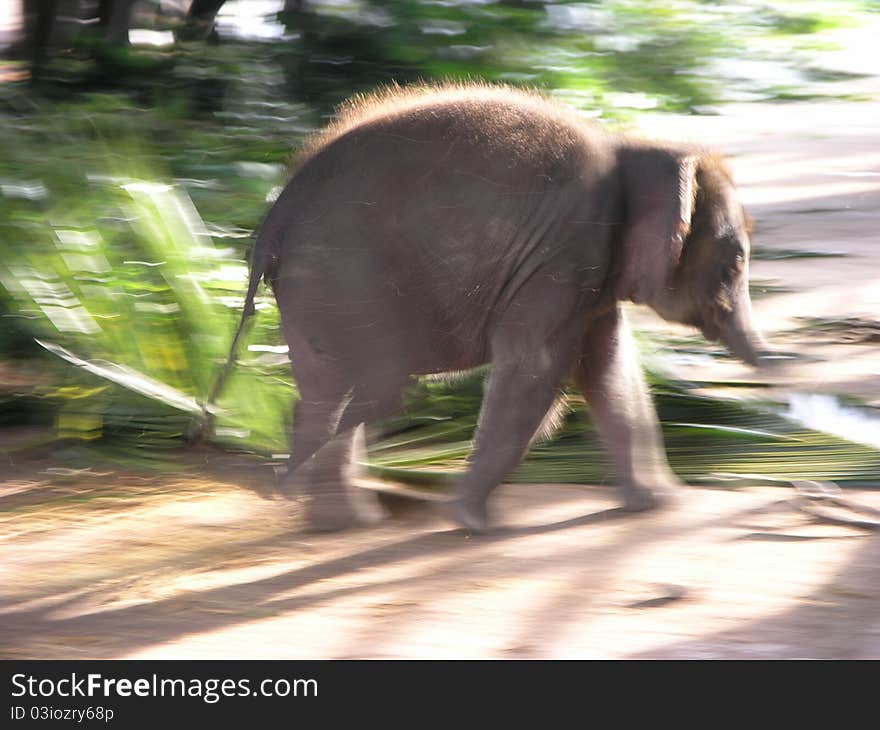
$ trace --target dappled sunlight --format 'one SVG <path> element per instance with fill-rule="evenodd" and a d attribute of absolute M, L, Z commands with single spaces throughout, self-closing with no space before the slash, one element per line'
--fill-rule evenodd
<path fill-rule="evenodd" d="M 649 551 L 632 555 L 616 566 L 614 582 L 603 593 L 603 607 L 597 611 L 588 633 L 574 627 L 564 632 L 555 645 L 560 657 L 593 656 L 628 656 L 657 649 L 678 638 L 705 637 L 734 625 L 741 626 L 803 605 L 806 596 L 822 587 L 859 552 L 867 538 L 858 531 L 812 526 L 790 512 L 782 511 L 770 524 L 760 513 L 748 519 L 736 519 L 736 512 L 746 504 L 764 506 L 771 514 L 773 502 L 786 495 L 778 490 L 748 490 L 747 494 L 724 495 L 709 493 L 691 495 L 694 513 L 670 524 L 674 538 L 652 544 Z M 697 529 L 691 520 L 702 511 L 702 519 L 714 514 L 718 520 L 709 531 Z"/>
<path fill-rule="evenodd" d="M 549 502 L 559 525 L 602 510 L 610 503 L 607 491 L 535 485 L 504 488 L 499 496 L 500 517 L 510 516 L 518 525 L 493 537 L 468 538 L 437 523 L 415 530 L 407 523 L 337 536 L 280 535 L 252 547 L 253 510 L 242 510 L 236 529 L 223 534 L 226 555 L 206 551 L 198 533 L 212 521 L 208 504 L 194 516 L 195 501 L 165 496 L 166 503 L 127 519 L 130 540 L 142 540 L 150 520 L 179 521 L 163 539 L 178 539 L 177 556 L 166 553 L 161 543 L 140 542 L 139 551 L 152 558 L 138 565 L 127 562 L 123 543 L 98 542 L 86 561 L 113 564 L 112 575 L 124 567 L 130 576 L 120 587 L 98 582 L 93 590 L 5 606 L 6 618 L 29 614 L 42 645 L 64 652 L 52 637 L 76 629 L 95 636 L 93 650 L 83 641 L 70 656 L 108 655 L 144 658 L 181 657 L 289 658 L 304 657 L 616 657 L 659 651 L 673 639 L 702 640 L 733 625 L 746 626 L 798 608 L 855 557 L 867 539 L 859 530 L 813 524 L 785 505 L 786 489 L 764 488 L 736 492 L 692 490 L 679 506 L 651 515 L 638 515 L 554 529 L 554 523 L 542 523 Z M 230 515 L 252 499 L 239 496 L 218 501 L 218 523 L 231 528 Z M 185 525 L 190 541 L 178 540 Z M 62 532 L 59 548 L 70 539 Z"/>
<path fill-rule="evenodd" d="M 287 530 L 292 510 L 284 505 L 238 490 L 216 491 L 219 485 L 203 482 L 204 495 L 193 492 L 194 483 L 171 478 L 158 493 L 137 494 L 127 484 L 109 492 L 95 488 L 42 507 L 4 520 L 4 536 L 0 541 L 3 559 L 0 563 L 0 592 L 8 612 L 21 602 L 23 606 L 36 597 L 66 591 L 75 586 L 89 586 L 75 608 L 65 608 L 70 616 L 114 606 L 147 602 L 191 589 L 176 575 L 204 569 L 202 562 L 212 556 L 223 564 L 236 560 L 228 544 L 264 539 Z M 238 579 L 226 577 L 223 584 L 232 584 Z M 206 577 L 193 577 L 197 584 Z"/>
<path fill-rule="evenodd" d="M 712 637 L 736 625 L 742 629 L 803 608 L 859 556 L 870 537 L 857 528 L 818 524 L 791 507 L 789 489 L 687 490 L 678 504 L 654 513 L 627 515 L 617 510 L 614 490 L 561 485 L 519 485 L 500 488 L 495 504 L 498 531 L 480 538 L 449 529 L 431 503 L 422 512 L 335 536 L 304 533 L 297 503 L 263 496 L 205 477 L 144 479 L 108 474 L 93 480 L 91 488 L 43 493 L 42 502 L 27 502 L 27 490 L 8 496 L 25 502 L 4 522 L 0 544 L 0 639 L 4 656 L 186 658 L 450 657 L 620 657 L 669 651 L 687 657 L 687 642 L 695 642 L 695 652 L 711 652 Z M 854 499 L 880 507 L 877 493 L 850 491 Z M 783 656 L 794 650 L 784 636 L 777 643 Z"/>

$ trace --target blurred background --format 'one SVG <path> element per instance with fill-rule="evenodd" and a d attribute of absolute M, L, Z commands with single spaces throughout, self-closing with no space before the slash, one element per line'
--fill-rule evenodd
<path fill-rule="evenodd" d="M 761 119 L 779 134 L 807 101 L 863 103 L 867 111 L 877 87 L 874 41 L 880 6 L 877 2 L 750 2 L 615 0 L 572 2 L 462 0 L 386 1 L 57 0 L 52 2 L 2 1 L 0 35 L 6 60 L 0 66 L 0 409 L 0 445 L 8 451 L 46 445 L 52 457 L 80 469 L 101 458 L 138 466 L 167 466 L 186 442 L 224 358 L 241 305 L 251 234 L 285 179 L 286 163 L 308 133 L 325 124 L 340 100 L 385 84 L 441 79 L 481 79 L 540 88 L 605 124 L 714 143 L 736 156 L 737 118 Z M 695 386 L 717 379 L 713 368 L 692 368 L 685 379 L 673 364 L 727 359 L 688 332 L 654 332 L 650 321 L 642 328 L 647 353 L 675 467 L 687 478 L 713 471 L 792 471 L 782 459 L 801 460 L 804 445 L 761 435 L 801 428 L 778 418 L 779 408 L 753 408 L 717 392 L 710 399 Z M 273 299 L 264 291 L 254 329 L 220 404 L 213 444 L 283 460 L 296 386 L 291 380 Z M 405 416 L 387 425 L 387 435 L 407 434 L 373 452 L 374 467 L 440 470 L 462 465 L 479 402 L 482 373 L 455 384 L 427 381 L 413 394 Z M 606 476 L 600 452 L 583 457 L 584 419 L 575 416 L 558 440 L 538 447 L 517 477 L 532 481 L 593 481 Z M 844 464 L 824 455 L 811 467 L 796 467 L 812 477 L 863 479 L 878 472 L 875 454 L 855 448 Z M 764 223 L 759 216 L 755 259 L 791 260 L 822 256 L 825 271 L 839 252 L 764 248 Z M 791 290 L 795 265 L 765 281 L 758 261 L 756 299 Z M 825 331 L 835 323 L 810 321 L 805 307 L 799 325 Z M 808 164 L 817 156 L 807 140 L 795 154 Z M 876 320 L 861 323 L 867 342 L 877 338 Z M 813 135 L 836 131 L 821 124 L 812 106 Z M 747 374 L 737 371 L 722 378 L 737 386 Z M 809 448 L 821 448 L 826 438 L 812 433 Z"/>
<path fill-rule="evenodd" d="M 876 223 L 880 208 L 880 53 L 880 3 L 876 0 L 579 0 L 0 0 L 0 510 L 9 529 L 25 515 L 41 520 L 53 510 L 121 508 L 181 487 L 180 478 L 234 478 L 256 490 L 274 490 L 274 472 L 283 470 L 295 390 L 272 293 L 263 288 L 246 344 L 217 405 L 215 428 L 205 443 L 198 439 L 203 406 L 224 361 L 243 301 L 251 235 L 285 182 L 287 163 L 309 133 L 327 123 L 339 101 L 385 84 L 450 79 L 477 79 L 541 89 L 600 123 L 653 136 L 712 144 L 728 154 L 755 224 L 752 292 L 760 325 L 789 364 L 785 382 L 765 382 L 700 337 L 634 308 L 633 315 L 673 467 L 686 481 L 731 486 L 763 479 L 817 479 L 864 487 L 880 486 L 880 251 Z M 425 378 L 407 397 L 406 412 L 385 424 L 369 455 L 372 473 L 426 488 L 444 485 L 463 467 L 477 415 L 484 372 L 449 382 Z M 611 478 L 581 401 L 572 394 L 569 415 L 556 439 L 536 445 L 512 481 L 601 484 Z"/>

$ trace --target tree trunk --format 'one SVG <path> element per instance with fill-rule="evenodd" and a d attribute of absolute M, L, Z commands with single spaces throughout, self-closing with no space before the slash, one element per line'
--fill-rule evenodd
<path fill-rule="evenodd" d="M 104 39 L 114 45 L 128 45 L 128 35 L 131 13 L 134 0 L 99 0 L 99 23 Z"/>
<path fill-rule="evenodd" d="M 48 57 L 48 53 L 55 27 L 55 22 L 58 10 L 58 0 L 24 0 L 23 6 L 24 16 L 24 37 L 20 47 L 20 54 L 30 62 L 32 79 L 36 80 L 40 75 Z"/>
<path fill-rule="evenodd" d="M 188 11 L 184 28 L 181 34 L 183 40 L 217 40 L 214 26 L 216 16 L 226 0 L 193 0 Z"/>

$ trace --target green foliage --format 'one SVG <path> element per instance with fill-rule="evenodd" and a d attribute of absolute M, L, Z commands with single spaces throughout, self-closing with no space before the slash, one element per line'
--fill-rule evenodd
<path fill-rule="evenodd" d="M 349 6 L 317 5 L 317 14 L 294 14 L 288 22 L 303 34 L 300 42 L 287 57 L 287 74 L 294 92 L 328 109 L 353 91 L 364 91 L 392 81 L 481 78 L 554 90 L 582 109 L 620 115 L 627 101 L 616 92 L 647 95 L 638 102 L 666 109 L 686 109 L 715 99 L 711 83 L 698 71 L 708 58 L 733 49 L 717 25 L 706 26 L 702 18 L 646 0 L 611 0 L 595 3 L 492 2 L 488 3 L 439 3 L 376 0 Z M 687 9 L 696 9 L 700 3 L 689 3 Z"/>
<path fill-rule="evenodd" d="M 697 395 L 685 385 L 654 373 L 650 379 L 671 467 L 686 481 L 698 482 L 714 475 L 748 482 L 748 475 L 758 474 L 781 479 L 827 480 L 873 485 L 880 470 L 880 451 L 799 426 L 781 415 L 773 404 Z M 406 431 L 392 433 L 371 450 L 370 469 L 376 475 L 412 484 L 430 486 L 450 484 L 465 467 L 481 394 L 482 375 L 477 373 L 455 384 L 437 383 L 437 392 L 429 394 L 405 424 Z M 510 477 L 510 482 L 601 483 L 613 480 L 611 468 L 582 398 L 571 393 L 565 397 L 569 413 L 555 437 L 533 445 L 525 460 Z"/>
<path fill-rule="evenodd" d="M 178 121 L 164 110 L 140 111 L 119 95 L 97 94 L 75 102 L 51 103 L 24 122 L 2 126 L 0 144 L 6 151 L 0 163 L 0 179 L 7 180 L 0 226 L 0 278 L 8 297 L 4 304 L 15 312 L 16 330 L 62 346 L 80 358 L 126 368 L 124 388 L 74 368 L 63 369 L 63 385 L 44 394 L 58 401 L 56 424 L 60 437 L 113 437 L 145 449 L 178 444 L 192 413 L 182 412 L 179 403 L 162 395 L 142 396 L 152 378 L 201 404 L 225 355 L 238 317 L 246 271 L 243 242 L 265 209 L 267 192 L 284 178 L 281 164 L 248 161 L 247 156 L 283 160 L 288 141 L 275 143 L 273 156 L 235 149 L 242 157 L 208 162 L 204 155 L 187 155 L 188 147 L 214 149 L 228 133 L 219 125 L 185 129 L 171 138 Z M 286 364 L 248 353 L 217 418 L 222 441 L 241 441 L 244 433 L 253 448 L 268 451 L 285 447 L 285 423 L 295 393 Z M 280 346 L 277 311 L 265 298 L 250 343 Z M 218 217 L 206 225 L 194 202 Z"/>

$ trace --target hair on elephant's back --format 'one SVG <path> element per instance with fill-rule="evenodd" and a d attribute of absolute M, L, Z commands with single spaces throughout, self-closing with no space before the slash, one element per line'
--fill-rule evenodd
<path fill-rule="evenodd" d="M 357 95 L 344 102 L 337 108 L 335 118 L 328 126 L 312 135 L 292 157 L 291 166 L 295 171 L 336 140 L 361 127 L 386 121 L 390 122 L 405 115 L 423 110 L 457 108 L 462 118 L 468 117 L 471 122 L 482 126 L 488 132 L 504 130 L 505 134 L 495 136 L 498 142 L 511 147 L 516 146 L 517 138 L 511 135 L 512 116 L 527 116 L 531 121 L 529 133 L 523 137 L 523 145 L 536 142 L 535 131 L 545 131 L 547 136 L 561 142 L 560 132 L 569 132 L 572 138 L 587 133 L 592 135 L 603 134 L 603 130 L 581 114 L 537 90 L 516 88 L 508 85 L 479 82 L 463 83 L 437 83 L 402 86 L 394 84 L 369 93 Z"/>

